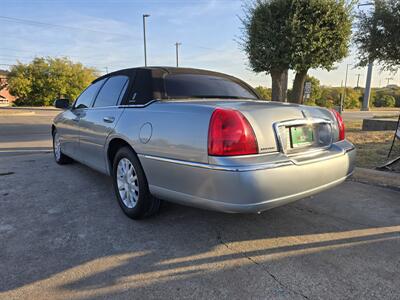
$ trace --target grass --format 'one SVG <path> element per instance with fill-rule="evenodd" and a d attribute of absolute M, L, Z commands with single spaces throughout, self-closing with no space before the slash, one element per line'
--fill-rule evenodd
<path fill-rule="evenodd" d="M 356 166 L 367 168 L 374 168 L 383 164 L 389 160 L 387 157 L 394 135 L 394 131 L 361 131 L 362 123 L 361 119 L 356 121 L 349 121 L 345 122 L 346 130 L 346 138 L 356 146 L 357 150 Z M 391 155 L 390 159 L 400 156 L 400 140 L 397 139 Z"/>
<path fill-rule="evenodd" d="M 393 114 L 395 115 L 374 115 L 373 118 L 376 119 L 393 119 L 397 120 L 398 116 L 398 114 Z"/>

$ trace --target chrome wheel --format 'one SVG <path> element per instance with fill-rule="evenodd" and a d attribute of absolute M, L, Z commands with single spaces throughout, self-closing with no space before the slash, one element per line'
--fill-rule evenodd
<path fill-rule="evenodd" d="M 57 161 L 59 161 L 61 158 L 61 146 L 60 139 L 58 133 L 55 133 L 54 138 L 54 154 Z"/>
<path fill-rule="evenodd" d="M 139 196 L 139 184 L 137 176 L 136 171 L 132 163 L 127 158 L 123 158 L 118 162 L 117 171 L 117 183 L 119 194 L 125 206 L 129 208 L 133 208 L 136 206 Z"/>

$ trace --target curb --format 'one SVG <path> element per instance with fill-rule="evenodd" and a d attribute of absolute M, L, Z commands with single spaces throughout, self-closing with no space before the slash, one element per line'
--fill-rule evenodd
<path fill-rule="evenodd" d="M 0 116 L 29 116 L 34 115 L 37 113 L 33 111 L 29 112 L 12 112 L 2 113 L 0 110 Z"/>
<path fill-rule="evenodd" d="M 356 167 L 354 172 L 350 180 L 358 182 L 371 184 L 400 190 L 400 173 L 389 172 L 381 171 L 370 169 Z"/>
<path fill-rule="evenodd" d="M 29 110 L 38 111 L 61 111 L 60 109 L 50 106 L 41 107 L 29 106 L 18 106 L 14 107 L 10 106 L 2 106 L 4 107 L 0 107 L 0 109 L 7 110 L 18 110 L 22 111 L 26 110 L 31 111 Z"/>

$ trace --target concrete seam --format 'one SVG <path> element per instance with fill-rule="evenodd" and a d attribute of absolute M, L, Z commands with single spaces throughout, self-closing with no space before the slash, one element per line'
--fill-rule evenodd
<path fill-rule="evenodd" d="M 247 255 L 241 251 L 237 251 L 229 246 L 221 237 L 221 235 L 217 233 L 217 240 L 224 246 L 229 250 L 233 252 L 237 252 L 247 259 L 251 262 L 265 270 L 270 277 L 282 287 L 287 290 L 293 292 L 293 293 L 298 295 L 305 299 L 310 299 L 309 297 L 305 295 L 300 292 L 293 289 L 281 282 L 277 277 L 277 276 L 270 272 L 266 266 L 262 264 L 259 263 L 251 257 Z"/>

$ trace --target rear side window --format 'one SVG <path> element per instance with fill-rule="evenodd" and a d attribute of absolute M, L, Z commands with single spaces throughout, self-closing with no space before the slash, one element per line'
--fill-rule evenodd
<path fill-rule="evenodd" d="M 248 99 L 258 99 L 256 95 L 252 91 L 252 90 L 243 83 L 228 78 L 210 75 L 198 74 L 173 74 L 165 76 L 165 86 L 167 98 L 228 98 L 237 99 L 241 98 Z"/>
<path fill-rule="evenodd" d="M 124 92 L 126 91 L 126 87 L 128 83 L 128 76 L 118 75 L 120 76 L 114 76 L 108 79 L 101 89 L 98 95 L 95 100 L 94 107 L 102 107 L 113 106 L 117 105 L 119 101 L 122 97 Z"/>
<path fill-rule="evenodd" d="M 78 109 L 82 108 L 86 108 L 90 107 L 91 104 L 99 89 L 104 82 L 106 80 L 104 79 L 94 83 L 85 89 L 77 99 L 74 105 L 74 108 Z"/>

